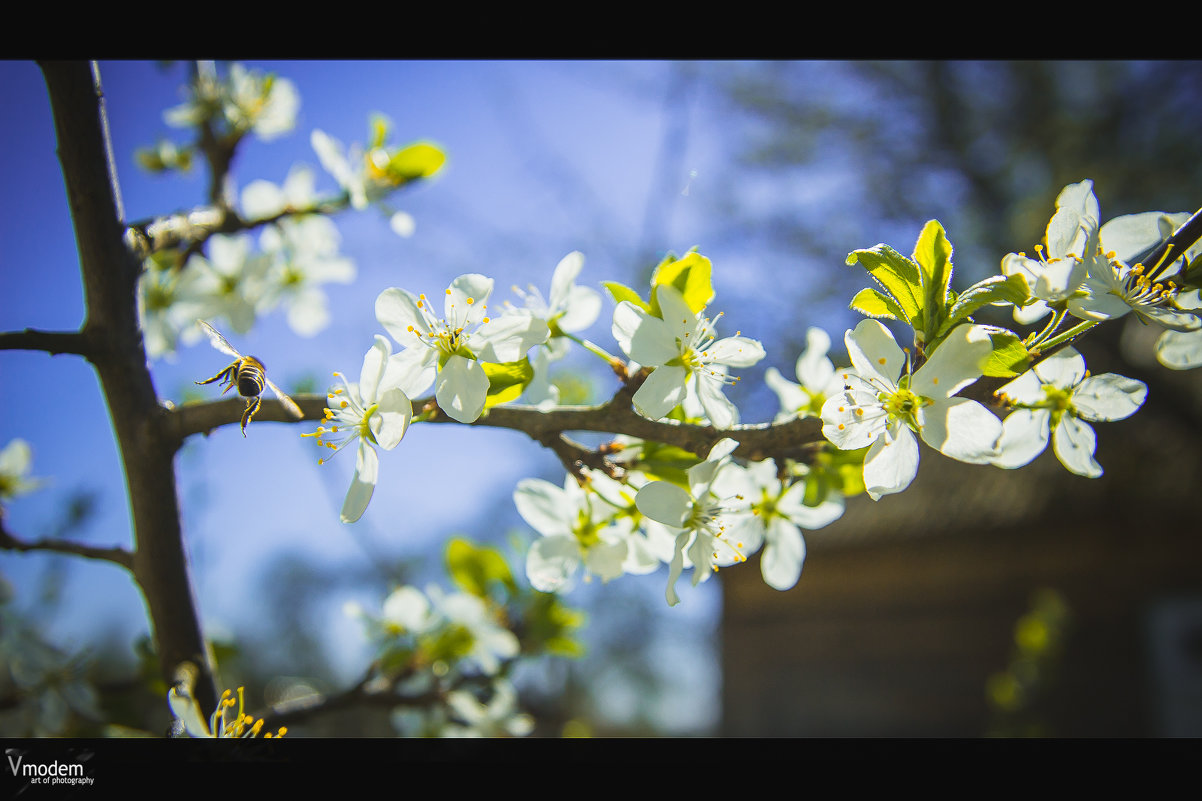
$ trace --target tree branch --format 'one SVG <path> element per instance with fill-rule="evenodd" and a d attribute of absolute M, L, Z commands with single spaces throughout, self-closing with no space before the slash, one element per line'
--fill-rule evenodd
<path fill-rule="evenodd" d="M 217 696 L 207 649 L 200 626 L 183 542 L 174 466 L 175 443 L 163 434 L 166 416 L 159 402 L 147 364 L 136 307 L 136 285 L 142 264 L 125 244 L 123 216 L 111 154 L 98 68 L 83 62 L 41 62 L 54 120 L 57 143 L 80 261 L 87 315 L 81 334 L 93 345 L 88 358 L 96 368 L 122 458 L 134 529 L 133 574 L 147 604 L 162 676 L 170 683 L 178 665 L 189 661 L 201 666 L 195 694 L 203 708 L 216 708 Z"/>
<path fill-rule="evenodd" d="M 37 350 L 44 351 L 52 355 L 57 355 L 66 353 L 80 355 L 90 359 L 92 347 L 87 337 L 81 331 L 67 332 L 50 332 L 27 328 L 22 331 L 0 332 L 0 350 Z"/>
<path fill-rule="evenodd" d="M 21 552 L 43 550 L 69 554 L 85 558 L 111 562 L 133 572 L 133 554 L 121 547 L 103 548 L 61 539 L 43 539 L 35 541 L 27 541 L 19 539 L 11 534 L 4 525 L 2 513 L 0 516 L 0 548 Z"/>

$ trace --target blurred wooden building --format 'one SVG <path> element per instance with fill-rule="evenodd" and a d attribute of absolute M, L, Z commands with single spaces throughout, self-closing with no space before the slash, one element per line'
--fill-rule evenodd
<path fill-rule="evenodd" d="M 1131 348 L 1144 358 L 1135 366 L 1084 349 L 1094 374 L 1111 370 L 1149 382 L 1149 399 L 1142 411 L 1126 421 L 1095 424 L 1104 476 L 1093 481 L 1068 473 L 1049 450 L 1025 469 L 1010 471 L 955 462 L 922 445 L 919 474 L 909 491 L 874 502 L 863 495 L 850 501 L 845 516 L 826 529 L 806 533 L 808 555 L 802 578 L 793 590 L 779 593 L 762 583 L 756 558 L 742 568 L 723 571 L 723 734 L 727 736 L 885 737 L 964 737 L 1030 734 L 1067 737 L 1202 736 L 1202 371 L 1175 373 L 1147 364 L 1150 331 Z"/>

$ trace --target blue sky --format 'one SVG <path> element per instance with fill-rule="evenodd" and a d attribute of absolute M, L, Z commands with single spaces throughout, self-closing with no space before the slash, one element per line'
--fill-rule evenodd
<path fill-rule="evenodd" d="M 334 324 L 313 339 L 297 338 L 279 313 L 264 317 L 236 346 L 263 359 L 280 385 L 311 377 L 323 384 L 334 369 L 355 375 L 378 327 L 371 307 L 377 294 L 389 285 L 432 294 L 466 271 L 494 276 L 499 298 L 511 297 L 510 284 L 548 286 L 552 268 L 570 249 L 585 251 L 584 283 L 639 280 L 633 256 L 647 235 L 648 205 L 663 202 L 658 180 L 668 119 L 662 101 L 672 64 L 613 62 L 246 62 L 292 80 L 302 95 L 297 130 L 272 144 L 253 140 L 239 153 L 234 172 L 240 187 L 259 177 L 279 184 L 298 160 L 317 169 L 319 189 L 335 190 L 309 146 L 309 132 L 317 127 L 346 143 L 365 141 L 369 116 L 380 111 L 392 119 L 395 140 L 430 139 L 444 146 L 450 161 L 438 179 L 392 200 L 418 222 L 413 238 L 399 239 L 374 209 L 339 216 L 344 251 L 359 267 L 355 284 L 329 287 Z M 563 480 L 557 460 L 518 433 L 444 426 L 414 427 L 399 450 L 383 455 L 380 486 L 364 519 L 349 527 L 336 518 L 354 465 L 345 455 L 319 468 L 311 441 L 298 436 L 312 426 L 254 424 L 245 440 L 233 426 L 186 445 L 178 460 L 179 488 L 196 589 L 204 620 L 212 631 L 254 625 L 260 569 L 284 551 L 336 563 L 369 563 L 383 555 L 432 554 L 450 533 L 484 538 L 504 533 L 479 531 L 481 509 L 493 507 L 526 475 Z M 77 329 L 84 315 L 77 259 L 42 75 L 33 63 L 0 63 L 0 102 L 22 112 L 0 120 L 0 144 L 7 182 L 0 209 L 0 329 Z M 3 351 L 0 368 L 10 408 L 0 422 L 0 444 L 21 436 L 34 446 L 34 474 L 49 479 L 45 490 L 12 503 L 7 524 L 21 537 L 40 538 L 74 489 L 98 493 L 98 513 L 76 537 L 96 545 L 130 545 L 127 500 L 106 410 L 92 368 L 78 357 Z M 134 165 L 133 151 L 164 136 L 182 142 L 182 133 L 163 124 L 162 111 L 182 101 L 183 64 L 167 69 L 145 62 L 102 62 L 101 69 L 126 216 L 130 221 L 202 204 L 206 186 L 200 169 L 189 176 L 147 174 Z M 54 565 L 68 570 L 62 612 L 47 620 L 52 637 L 77 644 L 106 629 L 127 639 L 146 626 L 141 597 L 118 568 L 38 555 L 0 554 L 0 572 L 16 586 L 21 608 L 38 609 L 32 590 Z M 708 129 L 685 119 L 687 150 L 673 155 L 679 185 L 668 211 L 652 213 L 667 250 L 705 249 L 706 180 L 721 143 L 694 134 Z M 203 343 L 152 364 L 159 395 L 178 401 L 193 381 L 213 375 L 228 361 Z M 687 642 L 690 629 L 705 637 L 717 608 L 717 582 L 709 582 L 670 614 Z M 356 638 L 332 604 L 325 621 L 352 675 L 360 665 L 353 648 Z M 645 585 L 648 605 L 662 606 L 663 576 L 623 579 Z M 589 336 L 612 349 L 607 308 Z M 754 314 L 726 310 L 730 328 L 750 329 Z M 732 254 L 716 280 L 721 300 L 726 275 L 736 274 L 738 254 Z M 716 693 L 715 673 L 702 667 L 697 681 Z M 597 401 L 614 389 L 599 377 Z"/>

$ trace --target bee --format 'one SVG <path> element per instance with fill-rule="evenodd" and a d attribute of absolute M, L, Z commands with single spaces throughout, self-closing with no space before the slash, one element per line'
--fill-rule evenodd
<path fill-rule="evenodd" d="M 219 351 L 235 358 L 234 362 L 216 375 L 203 381 L 193 382 L 201 386 L 220 380 L 224 382 L 223 394 L 236 385 L 240 395 L 246 399 L 246 406 L 240 425 L 244 438 L 246 427 L 260 407 L 265 386 L 271 389 L 287 412 L 297 419 L 303 418 L 303 412 L 294 400 L 276 386 L 266 375 L 263 363 L 255 357 L 244 356 L 235 349 L 222 334 L 205 321 L 198 320 L 214 348 Z"/>

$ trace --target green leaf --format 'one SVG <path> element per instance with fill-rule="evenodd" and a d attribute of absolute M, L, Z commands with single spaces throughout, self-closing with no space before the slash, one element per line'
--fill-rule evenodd
<path fill-rule="evenodd" d="M 505 363 L 479 362 L 489 380 L 489 390 L 486 398 L 485 409 L 517 399 L 532 379 L 534 373 L 527 357 L 523 357 L 520 361 Z"/>
<path fill-rule="evenodd" d="M 664 480 L 688 488 L 687 470 L 703 460 L 695 454 L 680 447 L 644 440 L 642 447 L 642 454 L 638 464 L 640 469 L 650 480 Z"/>
<path fill-rule="evenodd" d="M 991 377 L 1009 378 L 1017 376 L 1027 369 L 1031 361 L 1029 353 L 1018 336 L 1009 330 L 993 326 L 983 326 L 989 333 L 993 346 L 993 351 L 983 367 L 983 375 Z"/>
<path fill-rule="evenodd" d="M 983 306 L 995 303 L 1010 303 L 1020 307 L 1028 298 L 1029 290 L 1023 275 L 1015 274 L 1010 276 L 995 275 L 978 282 L 961 293 L 952 305 L 947 319 L 940 327 L 937 333 L 942 336 L 959 322 L 967 320 L 971 314 Z"/>
<path fill-rule="evenodd" d="M 860 291 L 852 300 L 850 308 L 869 317 L 899 320 L 905 318 L 905 313 L 895 299 L 890 296 L 870 287 Z"/>
<path fill-rule="evenodd" d="M 708 259 L 695 251 L 691 251 L 679 260 L 670 255 L 656 267 L 651 280 L 652 296 L 650 311 L 654 316 L 660 316 L 659 306 L 654 288 L 661 285 L 671 285 L 679 291 L 691 310 L 696 314 L 704 309 L 713 298 L 715 294 L 712 284 L 712 264 Z"/>
<path fill-rule="evenodd" d="M 478 546 L 465 538 L 453 538 L 447 546 L 446 555 L 447 569 L 453 581 L 465 591 L 482 598 L 488 598 L 490 585 L 498 583 L 505 587 L 510 593 L 515 593 L 517 588 L 507 562 L 497 549 L 486 546 Z"/>
<path fill-rule="evenodd" d="M 395 179 L 402 182 L 431 177 L 442 169 L 446 160 L 446 154 L 440 147 L 428 142 L 418 142 L 401 149 L 392 155 L 387 167 L 387 172 Z"/>
<path fill-rule="evenodd" d="M 896 300 L 902 312 L 900 319 L 918 330 L 922 329 L 923 293 L 921 267 L 883 243 L 870 248 L 851 252 L 845 261 L 849 265 L 859 263 L 888 294 Z"/>
<path fill-rule="evenodd" d="M 930 220 L 925 225 L 916 243 L 912 258 L 920 267 L 923 292 L 921 297 L 925 323 L 924 340 L 932 339 L 947 306 L 953 269 L 951 260 L 952 246 L 938 220 Z"/>
<path fill-rule="evenodd" d="M 605 281 L 601 284 L 606 288 L 617 303 L 628 301 L 637 307 L 645 311 L 650 312 L 650 305 L 645 301 L 641 297 L 636 291 L 616 281 Z"/>

